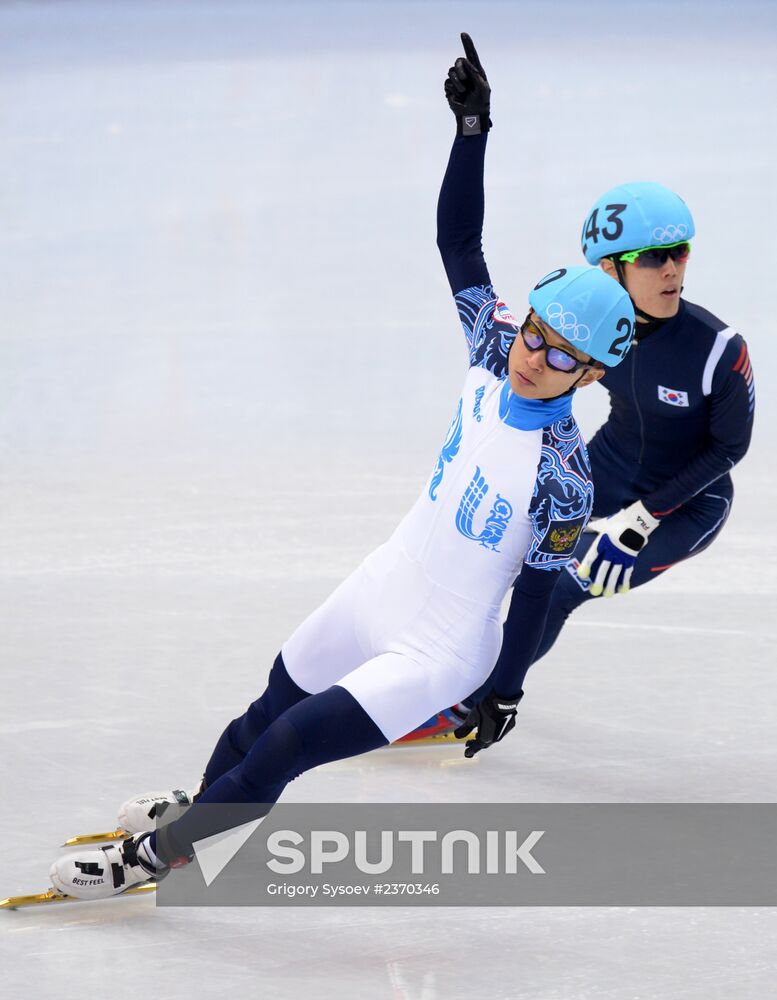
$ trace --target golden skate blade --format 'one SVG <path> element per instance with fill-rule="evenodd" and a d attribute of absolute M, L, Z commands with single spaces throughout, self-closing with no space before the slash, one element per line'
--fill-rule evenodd
<path fill-rule="evenodd" d="M 98 902 L 102 900 L 88 900 L 60 893 L 52 888 L 46 892 L 29 895 L 11 896 L 0 901 L 0 908 L 13 910 L 19 908 L 53 903 L 70 902 Z M 132 887 L 117 895 L 105 898 L 109 899 L 116 899 L 131 895 L 150 893 L 156 891 L 156 883 L 147 883 Z"/>
<path fill-rule="evenodd" d="M 63 847 L 69 847 L 86 845 L 124 839 L 131 835 L 124 830 L 119 828 L 109 832 L 79 835 L 70 838 L 64 842 Z"/>
<path fill-rule="evenodd" d="M 463 745 L 464 740 L 460 740 L 455 737 L 453 732 L 448 732 L 411 740 L 400 740 L 389 745 L 393 748 L 398 748 L 413 747 L 421 745 L 425 745 L 453 743 Z"/>

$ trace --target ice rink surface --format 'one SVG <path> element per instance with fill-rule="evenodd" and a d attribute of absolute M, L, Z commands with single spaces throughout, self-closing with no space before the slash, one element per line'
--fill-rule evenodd
<path fill-rule="evenodd" d="M 40 890 L 65 835 L 109 827 L 127 794 L 195 782 L 223 725 L 260 691 L 275 652 L 288 633 L 398 521 L 428 475 L 450 419 L 467 360 L 434 241 L 434 207 L 454 128 L 440 85 L 465 29 L 475 38 L 494 91 L 487 173 L 486 255 L 498 290 L 519 313 L 530 286 L 552 267 L 579 262 L 578 231 L 589 204 L 605 188 L 630 179 L 657 179 L 684 193 L 699 227 L 685 292 L 747 336 L 756 372 L 758 403 L 754 446 L 734 477 L 738 496 L 727 529 L 713 549 L 630 597 L 586 606 L 529 681 L 517 731 L 500 747 L 466 763 L 459 748 L 384 751 L 308 774 L 290 786 L 288 801 L 774 802 L 777 795 L 775 621 L 774 311 L 777 5 L 770 3 L 226 3 L 3 3 L 0 7 L 0 592 L 2 796 L 0 895 Z M 148 898 L 0 914 L 0 995 L 81 998 L 303 997 L 409 1000 L 479 996 L 545 1000 L 762 999 L 774 988 L 777 918 L 774 909 L 259 909 L 157 910 Z M 607 411 L 599 388 L 580 393 L 575 411 L 589 434 Z"/>

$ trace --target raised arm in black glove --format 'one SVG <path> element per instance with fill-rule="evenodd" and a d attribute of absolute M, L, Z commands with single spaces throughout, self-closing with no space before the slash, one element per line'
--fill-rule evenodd
<path fill-rule="evenodd" d="M 465 53 L 465 58 L 459 57 L 449 71 L 444 86 L 446 98 L 457 120 L 457 135 L 474 135 L 486 132 L 491 128 L 490 111 L 490 87 L 473 42 L 468 34 L 462 33 L 461 38 Z"/>
<path fill-rule="evenodd" d="M 465 749 L 465 758 L 471 758 L 481 750 L 487 748 L 503 739 L 515 726 L 517 707 L 523 695 L 523 690 L 515 698 L 503 699 L 492 691 L 473 708 L 462 724 L 453 732 L 456 738 L 461 739 L 469 735 L 473 729 L 477 730 L 475 738 L 467 741 Z"/>

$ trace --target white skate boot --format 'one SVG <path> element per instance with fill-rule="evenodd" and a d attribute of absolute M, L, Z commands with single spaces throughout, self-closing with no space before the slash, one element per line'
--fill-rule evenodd
<path fill-rule="evenodd" d="M 158 792 L 152 792 L 131 798 L 121 805 L 118 816 L 118 826 L 130 834 L 153 831 L 156 825 L 155 820 L 160 817 L 169 806 L 188 807 L 198 798 L 202 791 L 202 782 L 196 790 L 188 792 L 180 789 Z"/>
<path fill-rule="evenodd" d="M 119 894 L 130 887 L 158 879 L 169 871 L 164 867 L 158 872 L 145 850 L 144 843 L 150 834 L 144 833 L 98 849 L 83 849 L 78 852 L 60 857 L 50 868 L 50 878 L 54 889 L 66 895 L 86 899 L 101 899 Z"/>

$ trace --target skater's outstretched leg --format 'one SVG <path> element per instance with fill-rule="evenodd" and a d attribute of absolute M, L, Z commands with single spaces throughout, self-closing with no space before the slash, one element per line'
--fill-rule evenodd
<path fill-rule="evenodd" d="M 232 818 L 228 805 L 256 804 L 256 817 L 265 815 L 277 800 L 289 782 L 306 771 L 323 764 L 368 752 L 388 744 L 385 735 L 352 695 L 342 687 L 335 686 L 319 694 L 309 696 L 287 710 L 266 729 L 240 763 L 207 787 L 195 805 L 184 816 L 151 835 L 150 847 L 164 864 L 192 856 L 192 843 L 247 821 L 244 807 Z M 218 810 L 205 808 L 215 804 L 221 805 Z"/>
<path fill-rule="evenodd" d="M 344 581 L 323 604 L 301 624 L 283 646 L 272 667 L 265 692 L 241 716 L 230 723 L 222 734 L 206 766 L 202 784 L 193 792 L 171 791 L 144 794 L 124 803 L 119 813 L 119 826 L 131 833 L 154 830 L 156 818 L 170 805 L 186 806 L 207 787 L 241 763 L 250 749 L 273 722 L 284 712 L 310 695 L 324 692 L 370 657 L 357 636 L 356 615 L 359 599 L 368 584 L 360 567 Z"/>
<path fill-rule="evenodd" d="M 256 817 L 265 816 L 289 782 L 305 771 L 325 763 L 367 752 L 387 744 L 387 738 L 353 696 L 343 688 L 335 686 L 320 694 L 309 696 L 287 710 L 266 729 L 240 763 L 210 785 L 183 816 L 155 832 L 137 834 L 121 843 L 62 856 L 51 868 L 51 882 L 58 891 L 82 898 L 102 898 L 119 893 L 130 887 L 166 875 L 168 867 L 188 861 L 193 856 L 193 843 L 246 822 L 246 804 L 254 804 Z"/>
<path fill-rule="evenodd" d="M 279 652 L 270 673 L 267 687 L 261 697 L 252 703 L 244 714 L 230 722 L 219 739 L 206 767 L 202 781 L 198 787 L 190 790 L 177 789 L 144 793 L 125 801 L 119 809 L 118 825 L 131 834 L 154 830 L 157 820 L 169 806 L 186 807 L 196 801 L 206 788 L 239 764 L 266 729 L 285 711 L 308 696 L 288 675 L 282 656 Z"/>

